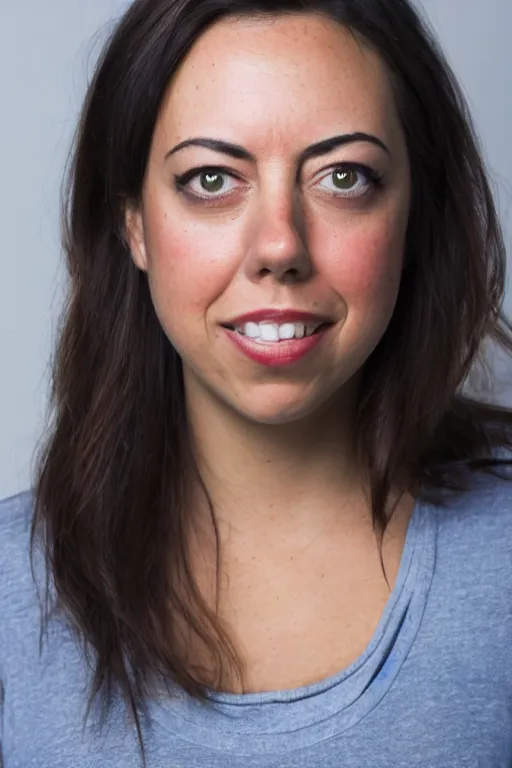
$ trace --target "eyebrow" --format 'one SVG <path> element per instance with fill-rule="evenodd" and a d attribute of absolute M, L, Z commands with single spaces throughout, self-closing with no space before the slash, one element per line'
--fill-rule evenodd
<path fill-rule="evenodd" d="M 304 149 L 299 156 L 299 171 L 307 160 L 329 154 L 335 149 L 348 144 L 358 142 L 365 142 L 374 144 L 390 155 L 390 151 L 383 141 L 374 135 L 362 132 L 354 132 L 356 133 L 338 135 L 318 142 Z M 172 155 L 189 146 L 197 146 L 207 148 L 219 153 L 225 154 L 234 158 L 252 162 L 256 161 L 255 156 L 242 146 L 217 139 L 201 137 L 184 140 L 168 152 L 165 156 L 165 160 Z"/>

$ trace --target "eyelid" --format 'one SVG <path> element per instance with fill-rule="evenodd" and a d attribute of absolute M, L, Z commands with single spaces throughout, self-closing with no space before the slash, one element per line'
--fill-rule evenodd
<path fill-rule="evenodd" d="M 211 172 L 219 172 L 230 176 L 235 179 L 242 180 L 240 175 L 228 167 L 220 165 L 201 165 L 189 169 L 182 174 L 175 175 L 175 181 L 180 186 L 186 185 L 196 176 L 202 173 Z M 366 175 L 371 179 L 382 179 L 382 174 L 364 163 L 348 161 L 340 161 L 342 162 L 332 163 L 318 170 L 314 175 L 315 179 L 321 173 L 333 171 L 341 167 L 352 170 L 357 170 Z"/>
<path fill-rule="evenodd" d="M 187 197 L 189 201 L 207 206 L 221 203 L 231 197 L 236 193 L 236 189 L 216 195 L 199 194 L 191 190 L 189 186 L 192 180 L 203 174 L 208 173 L 219 174 L 224 175 L 235 181 L 243 181 L 240 175 L 239 175 L 231 169 L 218 165 L 203 165 L 189 169 L 184 174 L 174 176 L 174 182 L 176 190 L 181 194 Z"/>
<path fill-rule="evenodd" d="M 187 195 L 190 199 L 207 204 L 223 200 L 234 194 L 233 189 L 226 193 L 217 195 L 199 194 L 190 191 L 187 187 L 193 179 L 202 174 L 209 172 L 223 174 L 235 180 L 242 181 L 242 177 L 231 169 L 221 165 L 201 165 L 189 169 L 184 173 L 174 177 L 176 189 L 183 194 Z M 363 163 L 348 161 L 329 164 L 315 174 L 315 186 L 325 177 L 339 169 L 355 171 L 363 175 L 366 179 L 370 188 L 377 189 L 383 186 L 383 175 L 373 168 Z M 335 196 L 348 199 L 352 197 L 364 197 L 367 193 L 359 195 L 351 195 L 348 191 L 345 195 L 341 190 L 339 194 L 331 193 Z"/>
<path fill-rule="evenodd" d="M 203 173 L 212 172 L 216 173 L 217 172 L 228 175 L 236 179 L 241 180 L 241 177 L 235 172 L 233 170 L 221 165 L 202 165 L 187 170 L 187 171 L 182 174 L 175 175 L 175 181 L 179 186 L 183 186 L 187 184 L 195 177 Z"/>
<path fill-rule="evenodd" d="M 355 161 L 340 161 L 342 162 L 333 163 L 319 170 L 315 173 L 313 178 L 318 179 L 322 175 L 334 172 L 339 169 L 346 171 L 357 171 L 364 175 L 371 181 L 382 181 L 384 175 L 368 164 Z"/>
<path fill-rule="evenodd" d="M 372 181 L 368 179 L 365 175 L 359 174 L 359 179 L 357 184 L 346 190 L 341 189 L 331 188 L 328 186 L 324 186 L 322 182 L 327 182 L 333 178 L 335 172 L 331 172 L 320 179 L 315 186 L 325 194 L 327 194 L 332 197 L 346 200 L 353 199 L 362 199 L 375 190 L 375 186 Z"/>

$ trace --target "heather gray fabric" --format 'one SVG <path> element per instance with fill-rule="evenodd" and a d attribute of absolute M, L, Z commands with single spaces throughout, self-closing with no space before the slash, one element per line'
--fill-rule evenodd
<path fill-rule="evenodd" d="M 451 501 L 447 508 L 418 502 L 410 524 L 397 581 L 373 638 L 363 655 L 349 668 L 321 683 L 290 691 L 243 695 L 216 694 L 213 707 L 205 708 L 184 694 L 178 699 L 162 697 L 151 702 L 144 728 L 149 768 L 510 768 L 512 764 L 512 482 L 482 477 L 471 492 Z M 126 722 L 124 706 L 118 699 L 111 718 L 101 734 L 95 726 L 95 715 L 83 729 L 88 670 L 65 624 L 54 624 L 39 656 L 39 609 L 28 563 L 28 527 L 33 500 L 29 492 L 0 502 L 0 674 L 3 692 L 0 731 L 4 768 L 130 768 L 141 765 L 134 729 Z"/>

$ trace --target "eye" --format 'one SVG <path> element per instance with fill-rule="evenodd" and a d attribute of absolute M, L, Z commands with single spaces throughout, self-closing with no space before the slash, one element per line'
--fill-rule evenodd
<path fill-rule="evenodd" d="M 356 198 L 364 196 L 372 189 L 381 185 L 381 180 L 378 174 L 372 169 L 366 166 L 356 165 L 343 165 L 330 170 L 329 174 L 323 177 L 318 185 L 319 187 L 337 197 L 352 198 Z"/>
<path fill-rule="evenodd" d="M 215 167 L 208 168 L 192 169 L 181 176 L 176 177 L 176 184 L 179 189 L 184 192 L 190 197 L 205 200 L 212 200 L 223 197 L 231 193 L 237 186 L 236 181 L 232 174 L 221 168 Z"/>

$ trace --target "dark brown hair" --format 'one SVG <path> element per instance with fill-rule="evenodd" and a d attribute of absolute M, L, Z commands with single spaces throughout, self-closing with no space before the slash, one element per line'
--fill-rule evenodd
<path fill-rule="evenodd" d="M 135 268 L 126 244 L 124 214 L 126 202 L 139 201 L 155 123 L 172 76 L 194 42 L 209 25 L 228 15 L 272 15 L 293 12 L 318 12 L 348 28 L 359 41 L 378 52 L 387 65 L 406 138 L 412 172 L 413 191 L 403 275 L 396 310 L 382 340 L 364 366 L 357 416 L 357 451 L 371 478 L 371 500 L 376 531 L 382 533 L 388 520 L 390 491 L 406 475 L 408 488 L 441 502 L 447 492 L 465 492 L 476 470 L 498 473 L 510 463 L 512 412 L 469 395 L 465 386 L 473 364 L 484 365 L 483 342 L 490 339 L 512 353 L 512 327 L 501 313 L 505 278 L 505 249 L 478 144 L 463 95 L 431 32 L 406 0 L 135 0 L 115 29 L 102 54 L 87 95 L 75 143 L 65 200 L 63 240 L 69 274 L 69 292 L 53 363 L 49 423 L 35 461 L 35 507 L 31 542 L 42 545 L 48 572 L 45 622 L 58 610 L 66 616 L 94 666 L 88 707 L 99 698 L 107 714 L 115 689 L 123 694 L 135 721 L 144 758 L 140 709 L 161 681 L 173 682 L 204 702 L 207 689 L 187 665 L 179 644 L 178 616 L 212 653 L 221 686 L 226 667 L 244 679 L 235 648 L 196 586 L 185 545 L 192 513 L 185 494 L 194 470 L 188 439 L 180 358 L 161 329 L 152 304 L 146 275 Z"/>

